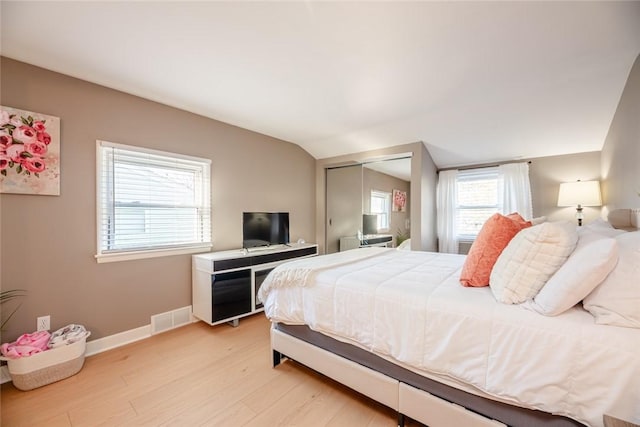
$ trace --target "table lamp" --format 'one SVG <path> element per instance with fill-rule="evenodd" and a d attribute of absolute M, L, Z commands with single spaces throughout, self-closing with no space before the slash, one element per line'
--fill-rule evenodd
<path fill-rule="evenodd" d="M 599 181 L 582 181 L 578 180 L 577 182 L 561 183 L 560 186 L 558 198 L 558 207 L 573 206 L 577 206 L 576 211 L 576 217 L 578 221 L 578 225 L 581 226 L 583 218 L 583 206 L 601 206 L 602 204 Z"/>

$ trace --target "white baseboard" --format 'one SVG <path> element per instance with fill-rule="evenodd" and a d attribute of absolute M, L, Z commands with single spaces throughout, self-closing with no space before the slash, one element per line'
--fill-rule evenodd
<path fill-rule="evenodd" d="M 155 334 L 180 327 L 198 320 L 191 315 L 192 309 L 191 305 L 181 308 L 151 316 L 151 323 L 147 325 L 105 337 L 87 342 L 86 356 L 90 356 L 96 354 L 141 340 L 149 337 Z M 164 324 L 159 328 L 157 319 L 164 319 L 168 319 L 169 324 Z"/>
<path fill-rule="evenodd" d="M 144 339 L 148 338 L 152 336 L 152 325 L 148 324 L 137 328 L 125 331 L 87 342 L 85 356 L 90 356 L 119 347 Z M 174 329 L 197 321 L 199 320 L 191 315 L 191 306 L 187 306 L 167 313 L 170 314 L 176 312 L 180 313 L 181 322 L 175 322 L 168 328 L 161 331 L 157 330 L 153 333 L 165 332 L 167 330 Z M 0 384 L 11 381 L 7 365 L 0 366 Z M 166 313 L 161 313 L 162 314 L 154 316 L 160 316 Z"/>
<path fill-rule="evenodd" d="M 98 339 L 87 342 L 86 351 L 85 355 L 90 356 L 109 350 L 135 342 L 147 338 L 151 336 L 151 324 L 133 329 Z"/>

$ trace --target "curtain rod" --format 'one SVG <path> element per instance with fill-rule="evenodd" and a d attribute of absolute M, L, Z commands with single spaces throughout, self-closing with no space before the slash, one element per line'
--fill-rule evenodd
<path fill-rule="evenodd" d="M 504 164 L 515 163 L 525 163 L 523 162 L 502 162 L 502 163 L 487 165 L 478 166 L 474 166 L 458 167 L 445 168 L 438 170 L 438 172 L 442 171 L 453 170 L 457 170 L 461 171 L 468 170 L 486 168 L 497 167 Z M 526 164 L 530 164 L 533 162 L 531 161 L 527 161 Z"/>

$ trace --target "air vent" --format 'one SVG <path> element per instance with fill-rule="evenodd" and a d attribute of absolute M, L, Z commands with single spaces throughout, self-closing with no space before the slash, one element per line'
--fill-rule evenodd
<path fill-rule="evenodd" d="M 191 306 L 181 308 L 167 312 L 151 316 L 151 335 L 163 332 L 191 323 Z"/>

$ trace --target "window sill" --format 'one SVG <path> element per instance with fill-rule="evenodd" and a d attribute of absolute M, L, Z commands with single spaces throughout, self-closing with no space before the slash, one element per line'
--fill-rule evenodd
<path fill-rule="evenodd" d="M 125 261 L 160 257 L 207 252 L 211 251 L 212 245 L 209 244 L 195 247 L 153 250 L 137 251 L 102 254 L 95 255 L 97 263 L 104 263 Z"/>
<path fill-rule="evenodd" d="M 469 244 L 473 243 L 476 239 L 476 237 L 466 236 L 462 237 L 458 237 L 458 243 L 462 243 Z"/>

